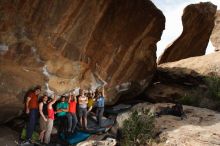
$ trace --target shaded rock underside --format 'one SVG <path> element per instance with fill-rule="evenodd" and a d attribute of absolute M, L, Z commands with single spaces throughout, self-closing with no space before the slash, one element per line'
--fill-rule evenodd
<path fill-rule="evenodd" d="M 143 90 L 149 83 L 156 68 L 156 44 L 160 39 L 163 30 L 165 26 L 165 18 L 161 11 L 157 9 L 151 1 L 140 0 L 138 1 L 122 0 L 104 1 L 77 0 L 69 1 L 50 1 L 38 0 L 34 1 L 24 0 L 25 1 L 2 0 L 0 3 L 0 68 L 1 98 L 0 105 L 4 105 L 7 100 L 10 106 L 12 100 L 19 105 L 18 107 L 22 108 L 22 99 L 24 92 L 33 85 L 39 84 L 44 86 L 44 90 L 50 92 L 51 89 L 60 95 L 69 91 L 74 88 L 93 88 L 106 84 L 107 104 L 113 104 L 120 96 L 122 92 L 129 92 L 128 98 L 133 98 Z"/>

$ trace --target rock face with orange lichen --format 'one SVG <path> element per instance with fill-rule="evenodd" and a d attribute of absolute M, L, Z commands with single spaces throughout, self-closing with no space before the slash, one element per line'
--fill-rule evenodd
<path fill-rule="evenodd" d="M 182 18 L 183 30 L 182 34 L 170 45 L 166 48 L 164 52 L 160 57 L 158 63 L 159 64 L 176 61 L 187 58 L 196 56 L 200 56 L 205 54 L 206 50 L 209 40 L 211 34 L 214 26 L 216 9 L 218 7 L 209 2 L 206 2 L 202 3 L 202 2 L 198 4 L 192 4 L 186 7 L 184 10 Z"/>
<path fill-rule="evenodd" d="M 19 107 L 22 107 L 22 97 L 27 89 L 33 85 L 39 84 L 44 86 L 46 92 L 52 90 L 57 94 L 61 95 L 75 88 L 94 88 L 106 84 L 107 104 L 115 103 L 122 94 L 129 98 L 133 98 L 138 94 L 147 86 L 151 79 L 156 68 L 156 43 L 160 40 L 165 24 L 165 18 L 161 11 L 157 9 L 151 1 L 141 0 L 137 1 L 123 0 L 101 1 L 79 1 L 75 0 L 71 1 L 46 1 L 42 0 L 28 1 L 10 1 L 0 1 L 0 61 L 1 69 L 0 74 L 1 90 L 1 99 L 4 98 L 0 103 L 1 106 L 7 101 L 9 106 L 15 100 Z"/>

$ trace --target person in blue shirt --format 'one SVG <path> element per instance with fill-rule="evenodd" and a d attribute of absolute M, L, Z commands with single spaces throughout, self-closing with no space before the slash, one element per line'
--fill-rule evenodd
<path fill-rule="evenodd" d="M 97 106 L 96 111 L 96 117 L 100 128 L 101 126 L 102 128 L 102 119 L 104 111 L 105 101 L 104 88 L 103 86 L 102 91 L 99 91 L 97 96 L 96 103 L 96 108 Z"/>

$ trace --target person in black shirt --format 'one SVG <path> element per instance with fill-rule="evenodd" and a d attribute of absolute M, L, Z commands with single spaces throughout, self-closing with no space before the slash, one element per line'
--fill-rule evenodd
<path fill-rule="evenodd" d="M 39 139 L 42 143 L 44 139 L 44 135 L 47 127 L 48 114 L 47 109 L 48 101 L 48 97 L 45 93 L 45 96 L 44 94 L 39 104 L 40 121 L 40 129 L 41 131 L 39 137 Z"/>

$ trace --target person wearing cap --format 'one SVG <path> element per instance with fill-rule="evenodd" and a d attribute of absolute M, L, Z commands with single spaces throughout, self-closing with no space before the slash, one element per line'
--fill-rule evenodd
<path fill-rule="evenodd" d="M 31 138 L 35 128 L 38 118 L 38 97 L 41 91 L 41 87 L 39 86 L 38 86 L 34 88 L 33 92 L 29 93 L 26 100 L 25 104 L 25 108 L 26 114 L 30 115 L 29 116 L 29 120 L 27 125 L 26 134 L 27 132 L 26 137 L 26 141 L 27 143 L 31 143 Z"/>

